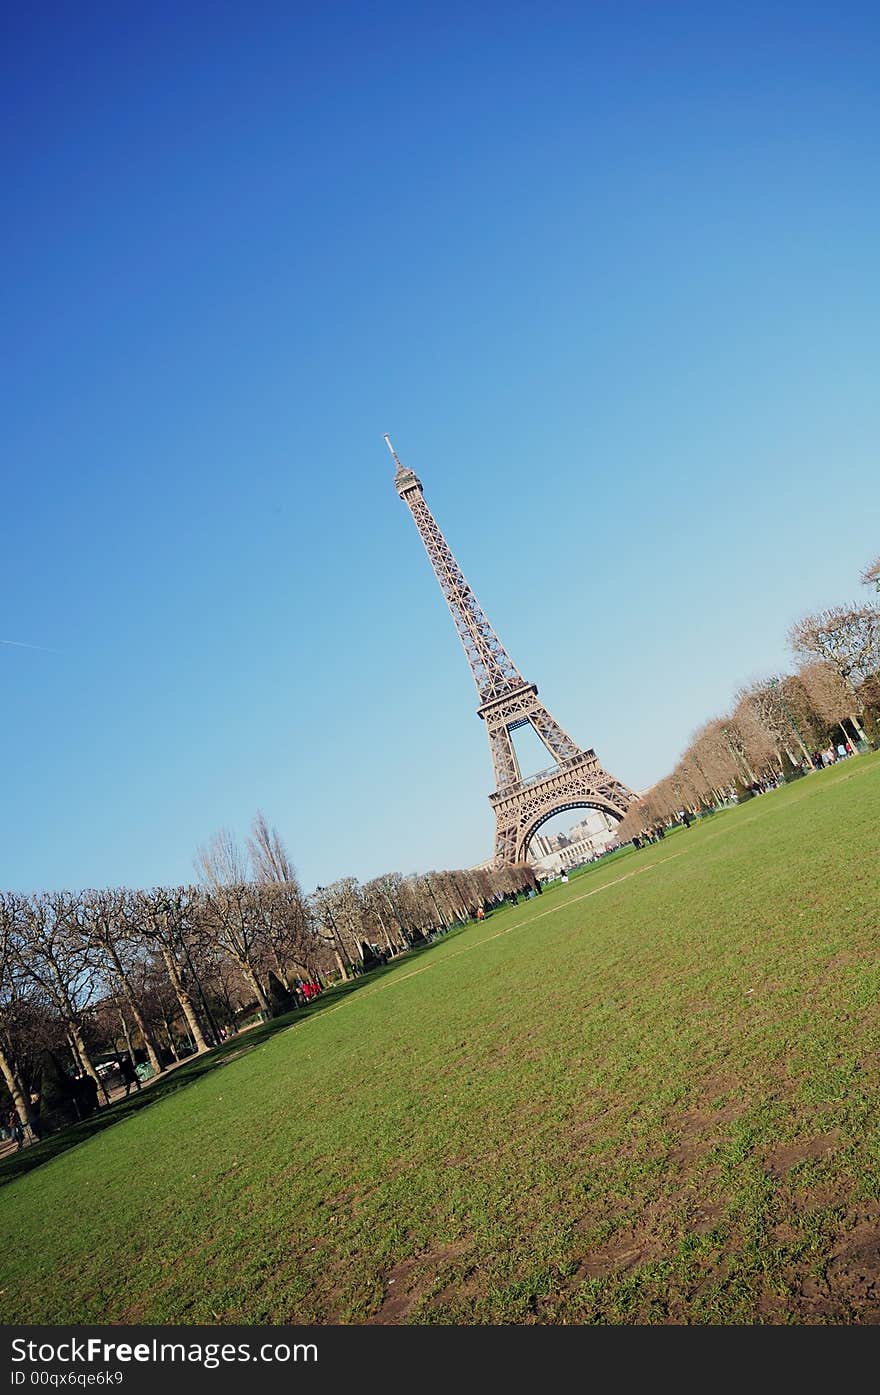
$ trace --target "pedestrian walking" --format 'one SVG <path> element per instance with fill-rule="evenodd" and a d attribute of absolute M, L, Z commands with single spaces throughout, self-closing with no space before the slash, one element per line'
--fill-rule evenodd
<path fill-rule="evenodd" d="M 24 1131 L 16 1109 L 12 1109 L 8 1117 L 8 1127 L 11 1139 L 16 1143 L 16 1151 L 20 1151 L 24 1143 Z"/>
<path fill-rule="evenodd" d="M 140 1080 L 130 1058 L 127 1055 L 122 1057 L 118 1058 L 118 1066 L 122 1081 L 125 1087 L 125 1097 L 128 1097 L 132 1084 L 139 1092 L 141 1088 Z"/>
<path fill-rule="evenodd" d="M 30 1106 L 30 1129 L 35 1141 L 39 1142 L 42 1137 L 42 1126 L 39 1119 L 40 1103 L 40 1095 L 38 1091 L 32 1091 L 29 1098 Z"/>

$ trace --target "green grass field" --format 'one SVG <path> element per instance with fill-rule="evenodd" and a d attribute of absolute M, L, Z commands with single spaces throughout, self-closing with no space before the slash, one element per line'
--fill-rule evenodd
<path fill-rule="evenodd" d="M 613 1323 L 870 1322 L 880 1320 L 880 992 L 879 755 L 856 758 L 604 864 L 366 979 L 284 1030 L 236 1046 L 152 1103 L 146 1095 L 115 1125 L 8 1182 L 0 1193 L 0 1282 L 4 1322 L 149 1323 Z"/>

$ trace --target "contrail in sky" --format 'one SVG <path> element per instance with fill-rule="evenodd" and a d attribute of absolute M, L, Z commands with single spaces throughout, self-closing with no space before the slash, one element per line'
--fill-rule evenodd
<path fill-rule="evenodd" d="M 39 645 L 5 639 L 0 639 L 0 644 L 8 645 L 16 647 L 24 647 L 29 649 L 38 650 L 55 654 L 61 654 L 63 651 Z"/>

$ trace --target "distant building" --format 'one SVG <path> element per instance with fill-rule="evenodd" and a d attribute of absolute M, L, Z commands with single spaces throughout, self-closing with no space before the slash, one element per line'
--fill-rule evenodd
<path fill-rule="evenodd" d="M 540 832 L 534 835 L 528 850 L 528 860 L 539 875 L 556 875 L 561 871 L 588 861 L 595 853 L 604 851 L 607 846 L 615 842 L 616 821 L 597 810 L 589 810 L 583 818 L 566 832 L 546 835 Z M 493 867 L 494 860 L 490 858 L 470 870 L 482 870 Z"/>
<path fill-rule="evenodd" d="M 533 838 L 529 851 L 530 861 L 539 875 L 555 875 L 562 871 L 589 861 L 595 854 L 602 852 L 615 841 L 616 821 L 599 811 L 590 810 L 585 817 L 565 834 L 545 836 L 538 834 Z"/>

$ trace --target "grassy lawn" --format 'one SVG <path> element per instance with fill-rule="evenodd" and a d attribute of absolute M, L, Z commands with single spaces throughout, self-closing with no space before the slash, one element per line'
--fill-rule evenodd
<path fill-rule="evenodd" d="M 11 1180 L 0 1192 L 0 1296 L 6 1323 L 612 1322 L 873 1322 L 880 1320 L 880 957 L 880 755 L 859 757 L 725 812 L 637 853 L 627 852 L 363 981 L 272 1035 L 253 1037 L 119 1112 L 119 1122 Z"/>

